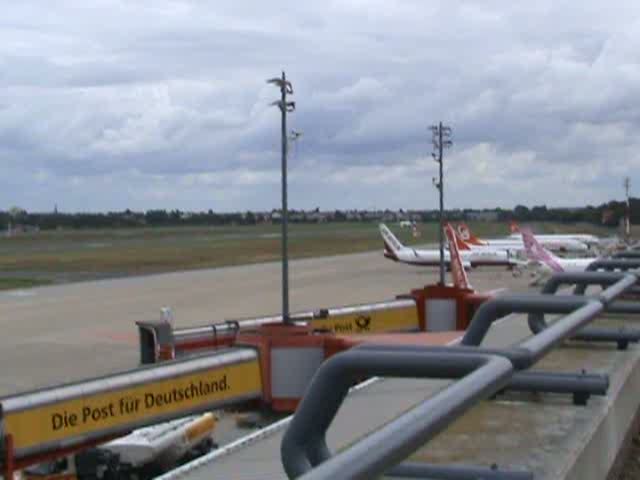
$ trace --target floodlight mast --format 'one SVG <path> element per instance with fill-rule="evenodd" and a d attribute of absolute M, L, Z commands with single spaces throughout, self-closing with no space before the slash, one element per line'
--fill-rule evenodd
<path fill-rule="evenodd" d="M 287 94 L 293 94 L 292 84 L 286 78 L 284 70 L 280 79 L 278 77 L 267 80 L 267 82 L 275 85 L 280 88 L 281 94 L 281 100 L 273 102 L 272 105 L 277 105 L 281 112 L 281 176 L 282 198 L 281 221 L 282 278 L 282 318 L 284 323 L 290 323 L 289 292 L 288 253 L 288 220 L 287 187 L 287 166 L 288 140 L 286 132 L 287 126 L 287 113 L 295 111 L 295 102 L 291 101 L 287 101 Z"/>
<path fill-rule="evenodd" d="M 439 180 L 435 185 L 439 192 L 439 232 L 440 274 L 439 285 L 445 286 L 445 271 L 444 248 L 444 225 L 443 166 L 443 150 L 452 146 L 451 135 L 451 128 L 440 123 L 437 125 L 433 125 L 429 128 L 432 132 L 432 142 L 434 150 L 432 156 L 439 165 Z"/>

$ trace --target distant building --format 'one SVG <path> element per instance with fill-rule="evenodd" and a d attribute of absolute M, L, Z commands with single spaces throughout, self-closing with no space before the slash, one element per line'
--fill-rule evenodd
<path fill-rule="evenodd" d="M 494 211 L 470 211 L 465 213 L 468 220 L 479 221 L 484 221 L 488 222 L 493 221 L 498 221 L 498 212 Z"/>
<path fill-rule="evenodd" d="M 40 227 L 36 225 L 15 224 L 9 223 L 7 228 L 6 235 L 8 237 L 12 237 L 18 235 L 33 233 L 37 233 L 40 231 Z"/>

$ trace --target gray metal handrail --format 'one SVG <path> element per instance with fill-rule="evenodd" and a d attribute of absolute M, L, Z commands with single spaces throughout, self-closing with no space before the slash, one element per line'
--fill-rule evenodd
<path fill-rule="evenodd" d="M 639 278 L 632 274 L 601 274 L 585 273 L 574 277 L 566 276 L 552 280 L 557 285 L 571 281 L 578 284 L 602 284 L 608 287 L 594 297 L 579 295 L 511 295 L 491 299 L 478 308 L 460 346 L 440 347 L 364 345 L 332 357 L 321 366 L 308 389 L 282 441 L 281 450 L 283 464 L 289 477 L 310 480 L 331 478 L 350 479 L 370 478 L 388 471 L 413 476 L 431 471 L 432 466 L 421 464 L 398 464 L 477 402 L 510 386 L 576 393 L 572 384 L 585 382 L 585 391 L 605 391 L 609 380 L 604 376 L 595 376 L 514 371 L 529 368 L 566 339 L 572 338 L 607 307 L 615 306 L 614 299 L 634 288 Z M 354 379 L 373 375 L 378 376 L 436 378 L 460 378 L 455 382 L 393 421 L 333 457 L 324 438 Z M 502 349 L 490 349 L 479 347 L 492 324 L 498 319 L 512 313 L 523 313 L 544 318 L 544 314 L 565 314 L 559 320 L 534 331 L 534 335 L 515 345 Z M 452 467 L 441 467 L 448 476 L 440 478 L 464 479 L 474 478 L 470 472 L 479 471 L 473 467 L 465 473 Z M 496 475 L 485 470 L 488 478 L 526 478 L 526 472 L 512 472 Z M 622 268 L 616 263 L 618 270 L 628 271 L 632 268 Z M 627 309 L 635 311 L 636 305 L 628 305 Z M 605 269 L 611 269 L 612 263 L 607 263 Z"/>
<path fill-rule="evenodd" d="M 580 329 L 596 317 L 600 313 L 604 310 L 604 306 L 600 301 L 591 300 L 583 306 L 572 312 L 539 333 L 520 343 L 520 347 L 524 348 L 531 351 L 535 363 L 548 353 L 553 348 L 572 336 Z"/>
<path fill-rule="evenodd" d="M 640 259 L 640 251 L 634 250 L 625 250 L 625 251 L 613 253 L 611 256 L 616 259 Z"/>
<path fill-rule="evenodd" d="M 599 259 L 594 261 L 587 266 L 586 271 L 595 271 L 600 270 L 611 271 L 616 270 L 627 271 L 640 269 L 640 259 L 626 259 L 614 258 L 612 259 Z"/>
<path fill-rule="evenodd" d="M 533 480 L 533 473 L 525 471 L 501 471 L 496 468 L 478 467 L 433 465 L 417 462 L 406 462 L 397 466 L 386 472 L 389 475 L 410 478 L 446 480 L 476 479 L 487 480 Z"/>
<path fill-rule="evenodd" d="M 538 371 L 534 372 L 524 370 L 535 363 L 532 352 L 517 345 L 495 349 L 467 346 L 455 346 L 455 352 L 459 354 L 475 354 L 498 355 L 506 358 L 514 365 L 515 371 L 510 380 L 505 386 L 505 390 L 520 391 L 545 391 L 551 393 L 559 393 L 596 394 L 605 395 L 609 385 L 608 376 L 600 374 L 589 374 L 582 372 L 578 374 L 566 373 L 554 373 Z M 400 345 L 386 346 L 386 351 L 428 351 L 435 354 L 448 352 L 452 347 L 439 346 Z M 371 349 L 377 349 L 378 345 L 372 344 L 364 344 L 357 347 L 362 350 Z"/>
<path fill-rule="evenodd" d="M 513 371 L 513 365 L 505 358 L 477 353 L 473 355 L 456 353 L 452 346 L 449 352 L 410 351 L 402 352 L 381 346 L 367 349 L 356 348 L 332 357 L 320 367 L 283 438 L 281 449 L 283 466 L 291 479 L 308 472 L 304 479 L 348 478 L 353 479 L 369 479 L 401 461 L 452 422 L 480 400 L 490 397 L 505 386 Z M 326 442 L 325 435 L 353 381 L 361 376 L 378 376 L 428 378 L 461 378 L 459 380 L 336 456 L 332 457 Z"/>
<path fill-rule="evenodd" d="M 602 303 L 594 299 L 581 296 L 554 296 L 535 294 L 523 294 L 519 295 L 507 295 L 489 300 L 479 307 L 461 341 L 461 345 L 479 346 L 493 323 L 500 318 L 513 313 L 537 313 L 541 314 L 550 313 L 559 314 L 572 312 L 577 309 L 591 305 L 596 311 L 593 316 L 597 315 L 605 307 Z M 592 316 L 584 320 L 586 324 Z"/>
<path fill-rule="evenodd" d="M 618 296 L 632 287 L 637 283 L 637 276 L 623 272 L 611 272 L 592 271 L 576 273 L 560 273 L 550 277 L 541 290 L 542 294 L 555 295 L 562 285 L 575 285 L 574 294 L 584 295 L 589 285 L 600 285 L 605 289 L 594 297 L 605 303 L 605 311 L 612 313 L 640 313 L 640 302 L 622 301 L 612 301 Z M 640 342 L 640 330 L 627 328 L 617 329 L 594 327 L 583 328 L 571 339 L 575 340 L 607 342 L 616 342 L 619 349 L 625 349 L 630 342 Z M 533 333 L 538 333 L 548 327 L 542 312 L 531 312 L 528 317 L 529 327 Z"/>
<path fill-rule="evenodd" d="M 547 279 L 540 292 L 543 294 L 554 294 L 558 291 L 560 287 L 564 285 L 568 286 L 575 285 L 574 294 L 584 294 L 588 285 L 600 285 L 604 287 L 612 285 L 622 279 L 628 273 L 624 272 L 602 271 L 592 270 L 594 271 L 574 272 L 567 272 L 557 273 Z"/>

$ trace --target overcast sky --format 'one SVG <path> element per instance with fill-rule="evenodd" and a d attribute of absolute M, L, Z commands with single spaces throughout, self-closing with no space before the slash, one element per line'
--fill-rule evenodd
<path fill-rule="evenodd" d="M 438 169 L 432 158 L 428 126 L 439 119 L 452 126 L 454 145 L 445 158 L 447 207 L 511 207 L 517 204 L 571 206 L 623 198 L 622 177 L 631 176 L 633 193 L 640 188 L 640 134 L 640 3 L 636 1 L 436 1 L 348 0 L 319 2 L 111 0 L 25 0 L 5 3 L 0 20 L 0 210 L 15 205 L 31 210 L 87 211 L 164 208 L 225 211 L 266 210 L 279 206 L 279 110 L 268 105 L 279 93 L 264 81 L 285 69 L 294 86 L 297 110 L 290 118 L 290 127 L 305 132 L 290 156 L 290 208 L 437 208 L 437 192 L 430 184 Z"/>

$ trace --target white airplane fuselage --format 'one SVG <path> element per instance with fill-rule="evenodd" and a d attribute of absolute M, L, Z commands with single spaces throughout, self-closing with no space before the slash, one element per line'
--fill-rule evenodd
<path fill-rule="evenodd" d="M 384 224 L 380 224 L 379 228 L 385 244 L 384 256 L 393 260 L 413 265 L 432 266 L 437 266 L 440 262 L 440 253 L 439 249 L 417 249 L 403 245 Z M 483 248 L 475 250 L 466 250 L 460 252 L 461 260 L 465 268 L 486 265 L 497 265 L 512 266 L 513 262 L 510 258 L 510 254 L 505 250 L 500 250 L 489 248 Z M 444 252 L 444 261 L 449 263 L 450 259 L 450 253 L 446 250 Z"/>
<path fill-rule="evenodd" d="M 439 250 L 416 249 L 404 246 L 393 252 L 386 250 L 384 254 L 388 258 L 401 262 L 415 265 L 430 266 L 437 266 L 440 262 L 440 254 Z M 469 250 L 460 252 L 461 259 L 464 265 L 472 267 L 498 265 L 511 265 L 508 253 L 505 251 L 479 249 L 477 250 Z M 448 263 L 450 259 L 449 251 L 444 250 L 444 260 Z"/>

